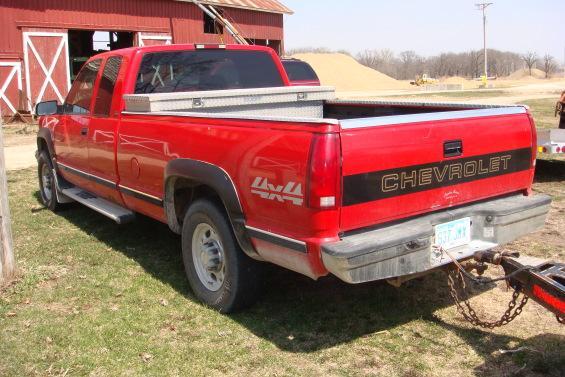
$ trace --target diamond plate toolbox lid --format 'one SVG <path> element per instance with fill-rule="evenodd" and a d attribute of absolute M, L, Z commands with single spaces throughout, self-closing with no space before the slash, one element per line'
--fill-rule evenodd
<path fill-rule="evenodd" d="M 133 112 L 186 111 L 208 109 L 221 108 L 243 106 L 285 103 L 298 103 L 334 100 L 336 96 L 334 87 L 304 86 L 295 86 L 293 87 L 283 87 L 248 89 L 237 89 L 209 91 L 145 94 L 138 94 L 124 95 L 126 111 Z"/>

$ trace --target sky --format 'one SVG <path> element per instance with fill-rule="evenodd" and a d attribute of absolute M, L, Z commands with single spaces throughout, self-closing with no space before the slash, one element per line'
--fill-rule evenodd
<path fill-rule="evenodd" d="M 296 13 L 285 17 L 285 50 L 303 47 L 324 47 L 334 50 L 344 49 L 354 53 L 369 49 L 379 49 L 388 48 L 397 53 L 406 50 L 413 50 L 425 57 L 448 51 L 459 52 L 483 48 L 482 13 L 474 7 L 478 0 L 399 0 L 395 1 L 369 0 L 280 0 Z M 548 53 L 554 56 L 559 62 L 563 62 L 565 51 L 565 0 L 488 0 L 494 3 L 487 10 L 487 47 L 520 53 L 533 51 L 542 56 Z"/>

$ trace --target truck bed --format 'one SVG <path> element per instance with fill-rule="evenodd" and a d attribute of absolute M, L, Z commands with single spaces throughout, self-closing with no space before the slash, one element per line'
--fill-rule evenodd
<path fill-rule="evenodd" d="M 305 87 L 285 88 L 284 101 L 274 100 L 268 93 L 281 93 L 281 88 L 261 89 L 261 96 L 254 96 L 253 109 L 248 109 L 244 106 L 235 112 L 215 110 L 221 108 L 222 101 L 217 101 L 213 107 L 186 111 L 127 112 L 132 115 L 213 119 L 220 124 L 235 119 L 258 120 L 261 127 L 269 126 L 263 122 L 277 122 L 283 128 L 313 132 L 311 128 L 301 128 L 301 124 L 317 124 L 333 127 L 333 132 L 341 132 L 340 140 L 342 157 L 343 199 L 344 207 L 341 211 L 340 231 L 346 232 L 424 213 L 511 193 L 525 192 L 531 183 L 532 129 L 526 107 L 517 105 L 474 105 L 470 104 L 331 99 L 322 101 L 317 96 L 310 106 L 320 108 L 308 115 L 301 106 L 305 98 L 289 102 L 288 94 L 304 93 Z M 224 101 L 227 108 L 235 101 L 240 103 L 257 90 L 235 92 Z M 457 155 L 450 156 L 445 149 L 449 141 L 458 141 L 462 148 Z M 180 101 L 195 97 L 190 93 L 174 93 Z M 268 113 L 263 106 L 275 109 L 284 104 L 283 111 Z M 158 101 L 161 95 L 150 95 L 146 99 Z M 411 178 L 413 174 L 419 174 L 418 182 Z M 385 187 L 385 180 L 391 187 Z"/>
<path fill-rule="evenodd" d="M 525 112 L 524 107 L 517 105 L 494 105 L 408 101 L 358 100 L 336 99 L 335 90 L 330 87 L 306 87 L 306 86 L 251 89 L 239 89 L 216 91 L 147 94 L 132 94 L 124 96 L 126 113 L 137 113 L 161 115 L 208 117 L 216 118 L 264 120 L 271 121 L 293 121 L 336 124 L 340 121 L 386 117 L 379 123 L 398 124 L 415 120 L 431 120 L 454 119 L 458 117 L 481 116 Z M 398 116 L 427 114 L 452 113 L 425 117 L 398 118 Z M 350 126 L 354 123 L 341 123 Z"/>

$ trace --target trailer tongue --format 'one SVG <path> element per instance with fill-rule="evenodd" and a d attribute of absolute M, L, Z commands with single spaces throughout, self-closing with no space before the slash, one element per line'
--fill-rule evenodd
<path fill-rule="evenodd" d="M 557 316 L 558 323 L 565 323 L 565 264 L 561 263 L 551 262 L 537 258 L 521 256 L 517 253 L 502 253 L 491 251 L 479 252 L 474 255 L 474 262 L 462 265 L 445 250 L 440 250 L 453 259 L 454 263 L 448 271 L 448 281 L 452 296 L 459 312 L 466 320 L 476 326 L 490 329 L 508 324 L 521 314 L 523 308 L 530 298 Z M 505 279 L 508 285 L 514 289 L 513 295 L 508 308 L 499 320 L 492 322 L 481 320 L 471 306 L 465 291 L 467 280 L 477 284 L 487 284 Z M 470 271 L 476 270 L 480 276 L 488 268 L 488 264 L 500 266 L 504 269 L 505 277 L 491 279 L 472 275 Z"/>

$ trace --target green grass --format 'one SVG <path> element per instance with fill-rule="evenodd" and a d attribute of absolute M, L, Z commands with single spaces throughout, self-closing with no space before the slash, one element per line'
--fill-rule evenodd
<path fill-rule="evenodd" d="M 492 332 L 473 329 L 459 318 L 449 298 L 444 274 L 436 273 L 399 289 L 380 283 L 351 286 L 328 277 L 317 282 L 270 266 L 263 299 L 246 312 L 226 316 L 204 307 L 193 298 L 185 278 L 180 253 L 180 240 L 164 225 L 143 217 L 131 224 L 120 227 L 103 217 L 76 204 L 56 214 L 43 209 L 38 201 L 34 169 L 10 173 L 8 182 L 19 273 L 19 279 L 0 292 L 0 376 L 46 375 L 95 376 L 141 375 L 160 376 L 183 375 L 206 376 L 210 375 L 257 376 L 273 375 L 352 376 L 378 375 L 387 376 L 470 375 L 493 376 L 519 371 L 525 364 L 522 375 L 559 375 L 565 368 L 563 331 L 552 317 L 531 303 L 521 318 L 509 327 Z M 542 257 L 562 256 L 562 235 L 549 236 L 541 234 L 516 245 Z M 497 288 L 473 298 L 481 313 L 491 308 L 499 314 L 505 306 L 491 302 L 505 302 L 510 294 Z M 563 183 L 557 181 L 551 167 L 535 189 L 558 195 L 563 192 Z M 565 204 L 562 195 L 554 204 L 553 222 L 562 220 Z M 501 355 L 496 351 L 522 346 L 537 350 Z"/>
<path fill-rule="evenodd" d="M 529 106 L 535 121 L 538 128 L 558 128 L 559 118 L 555 116 L 554 110 L 556 102 L 556 97 L 551 98 L 538 99 L 523 101 L 519 103 Z"/>

